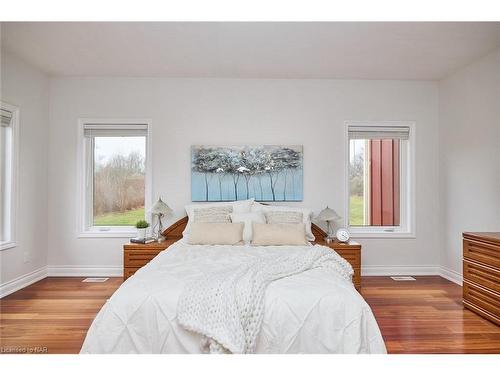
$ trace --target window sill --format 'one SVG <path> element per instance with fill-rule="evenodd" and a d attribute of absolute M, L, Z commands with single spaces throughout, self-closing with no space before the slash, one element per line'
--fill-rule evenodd
<path fill-rule="evenodd" d="M 12 248 L 17 247 L 17 242 L 13 241 L 8 241 L 0 243 L 0 251 L 2 250 L 6 250 Z"/>
<path fill-rule="evenodd" d="M 131 238 L 137 236 L 137 231 L 133 230 L 122 230 L 118 231 L 114 230 L 103 231 L 97 230 L 90 230 L 79 233 L 78 238 Z"/>
<path fill-rule="evenodd" d="M 411 232 L 387 232 L 383 231 L 379 232 L 359 232 L 353 231 L 349 229 L 350 233 L 350 237 L 354 239 L 388 239 L 392 238 L 395 239 L 415 239 L 416 237 L 415 233 Z"/>

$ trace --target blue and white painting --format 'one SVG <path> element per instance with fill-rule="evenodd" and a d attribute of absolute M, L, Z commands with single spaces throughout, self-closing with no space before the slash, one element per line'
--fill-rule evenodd
<path fill-rule="evenodd" d="M 264 146 L 192 146 L 191 153 L 192 172 L 191 187 L 192 201 L 227 201 L 242 200 L 253 198 L 258 201 L 303 201 L 303 146 L 288 146 L 266 145 Z"/>

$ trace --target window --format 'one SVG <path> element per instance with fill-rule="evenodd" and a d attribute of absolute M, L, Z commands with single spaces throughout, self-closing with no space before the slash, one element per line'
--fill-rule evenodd
<path fill-rule="evenodd" d="M 0 116 L 1 120 L 0 127 L 0 155 L 1 159 L 0 164 L 0 214 L 1 218 L 0 227 L 0 250 L 6 249 L 16 246 L 15 237 L 15 217 L 16 199 L 15 195 L 16 191 L 16 170 L 17 140 L 18 116 L 19 110 L 15 107 L 4 103 L 0 103 Z"/>
<path fill-rule="evenodd" d="M 134 227 L 137 221 L 145 218 L 145 207 L 149 203 L 148 163 L 147 150 L 149 125 L 145 123 L 116 123 L 83 121 L 82 125 L 83 135 L 84 183 L 83 234 L 120 235 L 129 235 L 134 232 Z"/>
<path fill-rule="evenodd" d="M 347 215 L 349 228 L 354 235 L 358 234 L 376 237 L 385 236 L 414 236 L 413 232 L 412 175 L 413 150 L 412 143 L 414 129 L 413 124 L 391 123 L 357 123 L 348 125 L 348 208 Z"/>

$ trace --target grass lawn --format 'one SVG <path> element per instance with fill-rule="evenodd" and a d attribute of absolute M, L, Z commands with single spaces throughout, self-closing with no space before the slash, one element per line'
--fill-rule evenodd
<path fill-rule="evenodd" d="M 349 213 L 350 219 L 350 225 L 363 225 L 363 197 L 354 195 L 350 197 Z"/>
<path fill-rule="evenodd" d="M 144 208 L 139 208 L 139 209 L 113 213 L 96 216 L 94 218 L 94 226 L 124 226 L 135 225 L 138 220 L 144 219 Z"/>

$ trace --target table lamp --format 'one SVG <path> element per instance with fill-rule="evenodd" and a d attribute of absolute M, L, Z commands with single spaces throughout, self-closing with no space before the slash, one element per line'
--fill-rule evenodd
<path fill-rule="evenodd" d="M 154 204 L 151 210 L 152 215 L 157 217 L 157 222 L 153 228 L 153 237 L 159 242 L 161 242 L 165 239 L 162 235 L 163 228 L 162 223 L 162 218 L 165 216 L 170 215 L 173 211 L 166 203 L 162 201 L 161 197 L 159 197 L 158 201 Z"/>
<path fill-rule="evenodd" d="M 327 206 L 327 207 L 320 212 L 316 218 L 317 220 L 321 221 L 325 221 L 327 224 L 327 237 L 326 235 L 325 240 L 328 244 L 329 243 L 333 240 L 334 237 L 332 228 L 331 223 L 341 219 L 341 217 L 337 214 L 335 210 L 332 209 Z"/>

